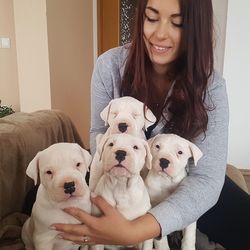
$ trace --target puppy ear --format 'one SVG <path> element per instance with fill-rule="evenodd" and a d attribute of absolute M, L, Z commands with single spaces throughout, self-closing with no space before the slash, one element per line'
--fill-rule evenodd
<path fill-rule="evenodd" d="M 154 114 L 153 113 L 149 108 L 145 107 L 145 118 L 144 116 L 145 121 L 145 125 L 144 126 L 146 131 L 148 127 L 152 125 L 156 122 L 156 118 Z"/>
<path fill-rule="evenodd" d="M 99 156 L 99 161 L 101 161 L 105 145 L 108 140 L 108 137 L 104 136 L 102 136 L 100 141 L 98 145 L 97 146 L 97 151 L 100 157 Z"/>
<path fill-rule="evenodd" d="M 151 148 L 153 144 L 155 139 L 156 139 L 158 135 L 155 136 L 147 140 L 149 147 Z"/>
<path fill-rule="evenodd" d="M 145 142 L 144 140 L 144 145 L 146 152 L 145 166 L 150 170 L 152 167 L 152 154 L 151 154 L 149 145 L 146 140 Z"/>
<path fill-rule="evenodd" d="M 82 152 L 85 163 L 86 163 L 87 171 L 89 171 L 89 167 L 92 161 L 92 157 L 90 153 L 86 150 L 79 146 L 81 148 L 81 152 Z"/>
<path fill-rule="evenodd" d="M 96 146 L 100 144 L 103 136 L 105 134 L 100 134 L 102 133 L 98 134 L 97 133 L 96 140 Z"/>
<path fill-rule="evenodd" d="M 108 120 L 110 112 L 111 106 L 113 101 L 112 99 L 109 103 L 103 110 L 100 114 L 101 117 L 104 122 L 105 122 L 105 126 L 109 125 L 108 124 Z"/>
<path fill-rule="evenodd" d="M 39 164 L 40 152 L 38 152 L 31 162 L 29 164 L 26 170 L 26 172 L 27 176 L 28 176 L 34 180 L 34 184 L 36 185 L 37 183 L 39 171 Z"/>
<path fill-rule="evenodd" d="M 200 149 L 193 143 L 189 142 L 189 146 L 194 162 L 194 163 L 196 167 L 198 161 L 202 156 L 203 155 Z"/>

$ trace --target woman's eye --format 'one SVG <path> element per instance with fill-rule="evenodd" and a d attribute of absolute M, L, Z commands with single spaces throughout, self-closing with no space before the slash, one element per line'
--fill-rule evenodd
<path fill-rule="evenodd" d="M 184 153 L 182 151 L 178 151 L 178 154 L 181 155 Z"/>
<path fill-rule="evenodd" d="M 138 149 L 138 146 L 135 145 L 133 148 L 136 150 Z"/>
<path fill-rule="evenodd" d="M 160 149 L 160 145 L 157 144 L 156 147 L 158 149 Z"/>
<path fill-rule="evenodd" d="M 172 25 L 176 27 L 181 28 L 183 26 L 182 23 L 180 23 L 172 22 Z"/>
<path fill-rule="evenodd" d="M 47 173 L 45 174 L 52 175 L 52 171 L 49 170 L 45 172 Z"/>
<path fill-rule="evenodd" d="M 156 22 L 158 20 L 155 18 L 151 18 L 146 15 L 145 18 L 146 20 L 152 23 Z"/>
<path fill-rule="evenodd" d="M 111 147 L 115 144 L 112 143 L 110 143 L 109 146 Z"/>
<path fill-rule="evenodd" d="M 78 167 L 82 164 L 79 162 L 75 165 Z"/>
<path fill-rule="evenodd" d="M 182 27 L 183 25 L 183 20 L 181 16 L 177 16 L 179 17 L 174 17 L 171 21 L 172 25 L 176 27 Z"/>

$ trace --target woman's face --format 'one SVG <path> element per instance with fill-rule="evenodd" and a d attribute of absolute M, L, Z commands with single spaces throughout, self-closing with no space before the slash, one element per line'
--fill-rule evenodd
<path fill-rule="evenodd" d="M 144 40 L 147 51 L 150 59 L 156 72 L 161 73 L 167 73 L 168 65 L 172 62 L 178 57 L 180 49 L 181 36 L 182 26 L 182 18 L 180 14 L 180 5 L 178 0 L 148 0 L 145 11 L 144 28 Z"/>

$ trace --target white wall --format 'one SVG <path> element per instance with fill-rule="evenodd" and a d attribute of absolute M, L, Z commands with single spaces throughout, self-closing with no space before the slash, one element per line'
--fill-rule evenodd
<path fill-rule="evenodd" d="M 227 20 L 228 0 L 213 0 L 212 3 L 213 3 L 214 17 L 214 32 L 215 30 L 214 39 L 214 53 L 215 67 L 222 75 L 223 73 L 224 58 L 225 42 L 226 28 Z"/>
<path fill-rule="evenodd" d="M 226 79 L 229 99 L 230 111 L 229 143 L 229 154 L 228 161 L 240 168 L 246 168 L 250 169 L 250 26 L 250 17 L 249 13 L 250 7 L 250 0 L 228 0 L 228 7 L 227 24 L 224 69 L 224 78 Z"/>
<path fill-rule="evenodd" d="M 10 38 L 10 43 L 11 45 L 9 49 L 0 48 L 0 98 L 2 101 L 1 105 L 11 105 L 15 111 L 20 111 L 19 104 L 19 94 L 18 81 L 17 62 L 16 47 L 15 34 L 14 19 L 13 2 L 9 0 L 0 0 L 0 37 Z"/>
<path fill-rule="evenodd" d="M 29 0 L 13 0 L 14 8 L 14 15 L 16 35 L 17 64 L 18 68 L 19 89 L 20 103 L 20 110 L 26 112 L 31 112 L 40 109 L 50 109 L 51 107 L 50 82 L 48 48 L 47 28 L 46 5 L 46 1 L 44 0 L 37 1 Z"/>

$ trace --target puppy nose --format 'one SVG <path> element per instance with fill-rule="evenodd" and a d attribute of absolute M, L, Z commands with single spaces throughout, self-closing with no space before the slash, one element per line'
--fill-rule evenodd
<path fill-rule="evenodd" d="M 122 150 L 118 150 L 115 152 L 116 156 L 115 159 L 119 161 L 119 163 L 124 160 L 126 155 L 126 151 Z"/>
<path fill-rule="evenodd" d="M 160 167 L 163 169 L 167 168 L 170 162 L 170 161 L 164 158 L 161 158 L 160 161 Z"/>
<path fill-rule="evenodd" d="M 128 125 L 125 123 L 119 123 L 118 126 L 119 131 L 123 133 L 126 132 Z"/>
<path fill-rule="evenodd" d="M 74 181 L 72 182 L 68 182 L 64 183 L 64 192 L 67 194 L 71 194 L 75 192 L 75 185 Z"/>

